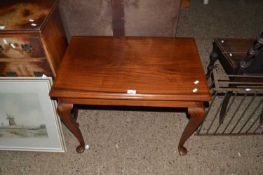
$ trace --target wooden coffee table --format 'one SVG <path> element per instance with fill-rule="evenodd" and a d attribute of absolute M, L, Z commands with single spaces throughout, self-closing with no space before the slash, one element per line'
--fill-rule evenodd
<path fill-rule="evenodd" d="M 187 149 L 183 146 L 186 141 L 193 133 L 204 119 L 204 108 L 203 103 L 210 100 L 210 96 L 205 77 L 195 42 L 193 38 L 164 38 L 142 37 L 126 37 L 122 38 L 106 37 L 80 37 L 72 37 L 72 38 L 50 93 L 50 96 L 58 99 L 58 112 L 62 121 L 76 137 L 80 143 L 76 150 L 80 153 L 84 151 L 85 147 L 85 143 L 78 124 L 72 115 L 73 105 L 79 104 L 84 105 L 123 106 L 163 107 L 187 108 L 190 119 L 181 137 L 178 148 L 181 156 L 187 153 Z"/>

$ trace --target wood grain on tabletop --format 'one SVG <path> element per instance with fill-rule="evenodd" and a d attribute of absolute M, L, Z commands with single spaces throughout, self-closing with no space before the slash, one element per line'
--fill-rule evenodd
<path fill-rule="evenodd" d="M 139 37 L 125 37 L 121 38 L 107 37 L 73 37 L 68 48 L 55 82 L 50 96 L 70 96 L 88 98 L 136 98 L 166 100 L 190 100 L 207 101 L 210 97 L 206 81 L 195 42 L 193 38 L 161 38 Z M 136 90 L 136 95 L 131 97 L 126 90 Z M 193 93 L 193 88 L 197 88 L 197 92 Z M 68 93 L 62 93 L 64 89 Z M 200 82 L 195 84 L 196 79 Z"/>

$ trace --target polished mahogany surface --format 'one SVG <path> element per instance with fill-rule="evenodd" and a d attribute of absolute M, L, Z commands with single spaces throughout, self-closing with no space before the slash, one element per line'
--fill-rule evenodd
<path fill-rule="evenodd" d="M 85 150 L 85 142 L 76 119 L 72 117 L 73 106 L 77 104 L 85 105 L 136 106 L 169 107 L 182 107 L 187 109 L 190 119 L 183 132 L 178 145 L 179 155 L 184 155 L 188 152 L 184 145 L 185 142 L 193 133 L 204 119 L 205 112 L 203 102 L 210 100 L 210 96 L 204 74 L 194 39 L 190 38 L 170 38 L 136 37 L 73 37 L 67 50 L 50 93 L 50 95 L 58 100 L 58 106 L 57 110 L 61 119 L 78 140 L 80 145 L 75 149 L 80 153 Z"/>
<path fill-rule="evenodd" d="M 71 41 L 64 58 L 51 92 L 50 95 L 56 97 L 80 98 L 91 99 L 97 98 L 102 99 L 125 99 L 164 100 L 203 101 L 208 101 L 210 98 L 209 92 L 197 49 L 193 38 L 167 38 L 133 37 L 123 37 L 118 38 L 110 37 L 72 37 Z"/>

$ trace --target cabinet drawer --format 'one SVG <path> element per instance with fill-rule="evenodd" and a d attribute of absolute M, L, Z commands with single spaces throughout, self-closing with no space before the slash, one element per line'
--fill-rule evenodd
<path fill-rule="evenodd" d="M 19 59 L 13 59 L 7 58 L 5 59 L 1 59 L 0 62 L 0 76 L 41 76 L 44 74 L 47 76 L 52 76 L 52 72 L 46 59 L 44 58 L 40 58 L 32 59 L 34 58 L 28 59 L 23 59 L 17 60 Z"/>
<path fill-rule="evenodd" d="M 17 59 L 21 59 L 40 58 L 45 57 L 45 54 L 38 37 L 8 37 L 0 36 L 0 62 L 4 57 L 4 59 L 8 58 Z"/>
<path fill-rule="evenodd" d="M 40 76 L 44 74 L 48 76 L 52 76 L 52 72 L 46 58 L 45 53 L 38 37 L 24 36 L 18 36 L 14 37 L 1 35 L 0 38 L 0 76 Z"/>

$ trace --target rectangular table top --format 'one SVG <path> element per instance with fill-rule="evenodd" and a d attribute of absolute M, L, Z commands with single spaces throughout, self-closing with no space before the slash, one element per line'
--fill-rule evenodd
<path fill-rule="evenodd" d="M 195 42 L 193 38 L 136 37 L 96 37 L 81 36 L 72 38 L 59 70 L 50 94 L 53 97 L 103 99 L 128 99 L 163 100 L 200 101 L 208 101 L 210 96 L 202 66 Z"/>

